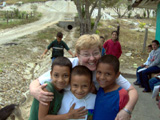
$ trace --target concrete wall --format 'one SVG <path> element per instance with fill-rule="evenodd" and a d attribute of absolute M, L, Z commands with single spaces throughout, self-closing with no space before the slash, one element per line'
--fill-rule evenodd
<path fill-rule="evenodd" d="M 66 30 L 70 30 L 74 28 L 75 26 L 75 22 L 73 21 L 59 21 L 58 26 L 59 26 L 65 29 Z"/>
<path fill-rule="evenodd" d="M 160 2 L 157 7 L 157 14 L 156 27 L 156 32 L 155 39 L 159 41 L 160 43 Z"/>

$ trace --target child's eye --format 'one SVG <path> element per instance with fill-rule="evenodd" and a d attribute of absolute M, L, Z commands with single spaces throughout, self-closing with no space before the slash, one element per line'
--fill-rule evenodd
<path fill-rule="evenodd" d="M 75 84 L 72 85 L 75 87 L 77 87 L 77 85 Z"/>
<path fill-rule="evenodd" d="M 86 85 L 81 86 L 84 88 L 89 87 Z"/>
<path fill-rule="evenodd" d="M 58 74 L 54 74 L 54 77 L 58 77 Z"/>
<path fill-rule="evenodd" d="M 107 76 L 112 75 L 109 73 L 104 74 Z"/>
<path fill-rule="evenodd" d="M 66 74 L 65 76 L 64 74 L 64 78 L 68 78 L 70 76 Z"/>
<path fill-rule="evenodd" d="M 101 74 L 101 72 L 99 71 L 97 71 L 97 74 Z"/>

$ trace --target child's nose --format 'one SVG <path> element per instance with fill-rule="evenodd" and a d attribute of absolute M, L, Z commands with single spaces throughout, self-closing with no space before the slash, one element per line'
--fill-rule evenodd
<path fill-rule="evenodd" d="M 82 91 L 82 88 L 80 87 L 78 87 L 77 91 L 80 92 Z"/>
<path fill-rule="evenodd" d="M 101 74 L 100 79 L 104 80 L 103 79 L 105 78 L 105 75 L 103 74 Z"/>
<path fill-rule="evenodd" d="M 59 82 L 62 82 L 63 81 L 63 77 L 59 77 Z"/>

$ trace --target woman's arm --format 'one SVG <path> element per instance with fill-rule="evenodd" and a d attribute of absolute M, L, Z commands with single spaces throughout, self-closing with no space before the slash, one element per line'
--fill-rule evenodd
<path fill-rule="evenodd" d="M 53 97 L 53 93 L 51 92 L 43 91 L 42 89 L 46 87 L 48 85 L 46 84 L 40 85 L 39 80 L 37 79 L 31 82 L 29 87 L 30 91 L 30 94 L 38 100 L 41 104 L 46 105 L 48 104 L 45 102 L 49 101 L 52 101 Z"/>
<path fill-rule="evenodd" d="M 136 89 L 131 85 L 128 90 L 129 100 L 125 107 L 123 107 L 131 112 L 133 111 L 134 107 L 135 106 L 138 99 L 138 94 Z M 116 117 L 115 120 L 130 120 L 130 114 L 129 114 L 125 111 L 123 109 L 120 111 L 119 112 Z"/>

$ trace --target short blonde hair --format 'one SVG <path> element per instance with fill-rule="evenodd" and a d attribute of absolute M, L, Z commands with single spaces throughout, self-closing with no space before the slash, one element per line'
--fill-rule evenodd
<path fill-rule="evenodd" d="M 76 54 L 80 54 L 80 50 L 89 49 L 93 47 L 98 47 L 101 52 L 102 47 L 102 43 L 100 39 L 99 35 L 95 34 L 89 35 L 91 34 L 86 34 L 81 36 L 80 36 L 76 43 L 75 47 L 76 49 Z"/>

